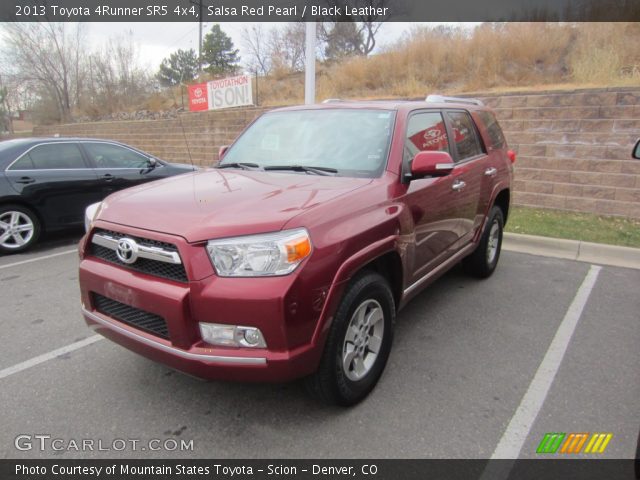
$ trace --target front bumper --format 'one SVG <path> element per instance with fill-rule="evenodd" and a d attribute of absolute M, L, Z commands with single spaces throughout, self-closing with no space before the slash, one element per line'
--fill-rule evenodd
<path fill-rule="evenodd" d="M 303 281 L 301 286 L 295 275 L 270 278 L 222 278 L 212 275 L 184 283 L 164 279 L 130 270 L 89 255 L 83 251 L 80 266 L 80 281 L 83 315 L 87 324 L 99 334 L 141 355 L 188 374 L 205 379 L 256 382 L 284 382 L 305 376 L 315 371 L 321 356 L 323 342 L 315 335 L 322 309 L 312 308 Z M 200 337 L 198 323 L 203 322 L 254 326 L 260 329 L 265 337 L 267 348 L 239 348 L 208 345 Z M 96 294 L 164 319 L 169 333 L 166 339 L 119 320 L 97 309 L 93 302 Z M 201 258 L 189 259 L 186 246 L 181 252 L 188 272 L 193 270 L 190 260 L 199 262 Z"/>
<path fill-rule="evenodd" d="M 174 347 L 168 343 L 132 329 L 97 312 L 92 312 L 83 308 L 82 312 L 87 325 L 103 336 L 134 352 L 174 369 L 202 379 L 247 382 L 287 382 L 309 374 L 308 366 L 313 357 L 307 349 L 294 352 L 268 353 L 264 356 L 243 356 L 238 352 L 232 356 L 228 350 L 202 347 L 196 347 L 186 350 Z"/>

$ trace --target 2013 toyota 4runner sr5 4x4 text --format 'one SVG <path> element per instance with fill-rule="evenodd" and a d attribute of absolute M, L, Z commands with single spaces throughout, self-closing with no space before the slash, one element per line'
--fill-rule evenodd
<path fill-rule="evenodd" d="M 257 118 L 228 149 L 222 147 L 218 167 L 123 190 L 86 209 L 87 232 L 80 245 L 80 278 L 82 309 L 87 324 L 106 337 L 142 355 L 192 375 L 209 379 L 282 382 L 304 377 L 311 392 L 330 403 L 350 405 L 362 400 L 374 387 L 382 373 L 391 349 L 396 313 L 425 286 L 461 260 L 468 271 L 479 277 L 490 277 L 498 263 L 504 225 L 509 211 L 514 155 L 509 149 L 494 114 L 479 101 L 432 96 L 421 102 L 331 102 L 273 110 Z"/>

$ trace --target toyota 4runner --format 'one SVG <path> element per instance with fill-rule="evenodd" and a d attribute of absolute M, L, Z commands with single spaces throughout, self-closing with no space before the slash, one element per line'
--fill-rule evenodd
<path fill-rule="evenodd" d="M 390 354 L 396 313 L 421 289 L 460 261 L 473 276 L 490 277 L 498 263 L 504 225 L 509 211 L 514 155 L 509 149 L 494 114 L 478 100 L 428 96 L 426 101 L 343 102 L 331 100 L 322 104 L 278 109 L 258 117 L 229 148 L 221 148 L 218 167 L 123 190 L 86 209 L 87 232 L 80 245 L 80 278 L 82 309 L 87 324 L 102 335 L 138 353 L 176 369 L 202 378 L 244 381 L 287 381 L 304 377 L 311 392 L 330 403 L 350 405 L 362 400 L 376 385 Z"/>

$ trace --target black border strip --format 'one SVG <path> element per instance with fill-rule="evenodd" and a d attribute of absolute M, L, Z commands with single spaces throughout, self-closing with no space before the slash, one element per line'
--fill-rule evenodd
<path fill-rule="evenodd" d="M 0 476 L 3 480 L 32 479 L 47 480 L 51 479 L 80 480 L 95 478 L 110 480 L 129 478 L 144 480 L 159 480 L 172 478 L 191 479 L 224 479 L 228 478 L 262 480 L 280 478 L 303 480 L 333 479 L 346 478 L 358 480 L 400 479 L 405 480 L 472 480 L 476 479 L 507 480 L 569 479 L 576 480 L 631 480 L 640 478 L 640 471 L 637 460 L 623 460 L 569 459 L 565 456 L 539 460 L 332 460 L 112 460 L 0 460 Z"/>
<path fill-rule="evenodd" d="M 304 21 L 366 21 L 433 22 L 563 21 L 625 22 L 640 21 L 640 1 L 636 0 L 2 0 L 0 7 L 0 22 L 68 22 L 196 22 L 200 20 L 207 22 L 281 22 Z"/>

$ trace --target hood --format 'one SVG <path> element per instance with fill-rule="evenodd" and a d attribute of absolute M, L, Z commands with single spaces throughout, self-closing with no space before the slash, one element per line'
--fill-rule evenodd
<path fill-rule="evenodd" d="M 208 169 L 148 183 L 113 194 L 105 200 L 98 219 L 118 224 L 181 236 L 189 242 L 196 242 L 210 239 L 280 230 L 292 218 L 327 201 L 371 183 L 370 178 L 352 178 L 269 172 Z"/>

